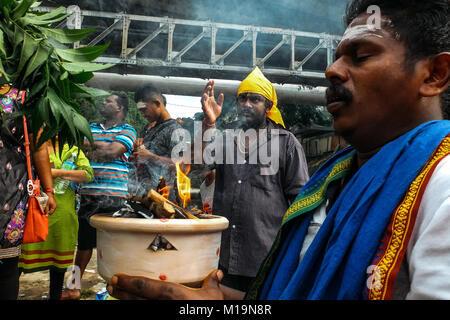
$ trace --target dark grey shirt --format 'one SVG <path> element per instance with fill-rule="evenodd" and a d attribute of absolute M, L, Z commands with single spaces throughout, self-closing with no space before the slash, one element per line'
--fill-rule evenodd
<path fill-rule="evenodd" d="M 138 164 L 134 163 L 135 172 L 130 175 L 130 193 L 140 196 L 146 195 L 150 189 L 156 190 L 161 176 L 166 180 L 166 185 L 172 186 L 170 194 L 173 195 L 173 186 L 175 179 L 176 173 L 168 168 L 167 165 L 159 165 L 152 163 Z M 172 139 L 172 133 L 177 129 L 182 128 L 180 124 L 174 119 L 170 119 L 158 124 L 148 130 L 144 128 L 139 135 L 144 141 L 145 148 L 156 155 L 167 158 L 171 158 L 171 154 L 173 147 L 180 142 L 176 139 Z"/>
<path fill-rule="evenodd" d="M 251 277 L 255 276 L 261 263 L 268 253 L 280 227 L 282 219 L 286 211 L 308 179 L 307 162 L 301 145 L 293 134 L 283 129 L 279 129 L 278 139 L 279 143 L 279 169 L 272 175 L 261 175 L 261 168 L 263 172 L 269 166 L 258 163 L 249 165 L 250 152 L 246 156 L 246 164 L 215 164 L 216 176 L 214 197 L 213 214 L 224 216 L 230 221 L 229 228 L 223 231 L 220 254 L 220 264 L 227 269 L 228 273 Z M 258 150 L 264 147 L 270 148 L 272 136 L 268 134 L 267 144 L 259 146 Z M 268 129 L 269 134 L 275 127 L 269 120 Z M 234 153 L 240 152 L 235 138 Z"/>

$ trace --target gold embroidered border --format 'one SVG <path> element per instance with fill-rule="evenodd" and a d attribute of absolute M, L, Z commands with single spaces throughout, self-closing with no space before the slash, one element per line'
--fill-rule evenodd
<path fill-rule="evenodd" d="M 336 164 L 332 169 L 330 173 L 327 177 L 325 183 L 321 184 L 321 187 L 316 191 L 310 195 L 300 199 L 294 202 L 288 209 L 285 215 L 284 215 L 282 223 L 283 223 L 292 216 L 292 215 L 312 206 L 315 204 L 319 203 L 323 196 L 325 190 L 330 181 L 331 181 L 337 176 L 350 168 L 353 160 L 353 154 L 352 156 Z"/>
<path fill-rule="evenodd" d="M 426 166 L 416 178 L 410 186 L 404 199 L 394 213 L 392 223 L 392 233 L 388 240 L 386 247 L 375 269 L 377 273 L 376 281 L 368 292 L 368 298 L 371 300 L 380 300 L 385 299 L 389 289 L 389 278 L 396 264 L 405 245 L 407 245 L 406 236 L 409 229 L 413 227 L 411 224 L 412 212 L 417 200 L 420 189 L 427 186 L 423 184 L 427 175 L 435 164 L 450 153 L 450 137 L 446 137 L 441 143 L 431 160 L 429 160 Z"/>

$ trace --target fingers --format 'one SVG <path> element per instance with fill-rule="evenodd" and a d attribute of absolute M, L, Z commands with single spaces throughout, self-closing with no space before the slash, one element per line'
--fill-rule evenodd
<path fill-rule="evenodd" d="M 204 280 L 202 284 L 201 290 L 197 291 L 199 298 L 196 299 L 207 300 L 224 300 L 224 294 L 220 286 L 220 282 L 222 281 L 224 275 L 221 270 L 215 270 L 209 274 Z"/>
<path fill-rule="evenodd" d="M 220 270 L 214 270 L 203 280 L 202 287 L 203 288 L 210 286 L 218 286 L 218 284 L 223 278 L 223 272 Z"/>
<path fill-rule="evenodd" d="M 130 276 L 122 274 L 118 274 L 114 275 L 110 283 L 107 287 L 108 292 L 114 297 L 123 300 L 136 300 L 143 299 L 166 300 L 207 300 L 212 299 L 219 300 L 223 299 L 223 294 L 219 286 L 219 282 L 223 279 L 223 272 L 219 270 L 213 270 L 204 281 L 201 289 L 190 288 L 180 284 L 164 281 L 155 280 L 139 276 Z"/>
<path fill-rule="evenodd" d="M 198 289 L 189 288 L 183 285 L 171 282 L 155 280 L 139 276 L 130 276 L 122 274 L 115 274 L 107 288 L 108 292 L 113 296 L 119 299 L 141 299 L 164 300 L 183 300 L 196 299 L 194 300 L 208 298 L 208 293 L 206 296 L 202 296 Z"/>
<path fill-rule="evenodd" d="M 158 299 L 163 289 L 161 285 L 162 281 L 159 281 L 139 276 L 130 276 L 122 274 L 117 274 L 112 277 L 110 285 L 108 287 L 108 292 L 113 296 L 119 299 L 154 299 Z"/>
<path fill-rule="evenodd" d="M 214 85 L 214 80 L 209 80 L 206 85 L 203 93 L 205 94 L 205 93 L 209 96 L 211 96 L 211 91 Z"/>
<path fill-rule="evenodd" d="M 206 106 L 207 100 L 208 102 L 209 97 L 208 93 L 203 93 L 201 100 L 202 108 L 204 109 Z"/>
<path fill-rule="evenodd" d="M 140 146 L 143 145 L 143 138 L 137 138 L 134 144 L 133 148 L 135 149 L 139 149 Z"/>
<path fill-rule="evenodd" d="M 218 98 L 217 103 L 220 107 L 222 107 L 224 100 L 224 94 L 222 93 L 221 92 Z"/>
<path fill-rule="evenodd" d="M 111 286 L 113 285 L 108 285 L 107 288 L 108 293 L 115 298 L 121 300 L 145 300 L 145 298 L 137 296 L 133 294 L 127 292 L 117 287 Z"/>
<path fill-rule="evenodd" d="M 213 97 L 214 97 L 214 80 L 211 80 L 209 81 L 210 85 L 210 96 Z"/>
<path fill-rule="evenodd" d="M 49 195 L 49 198 L 48 203 L 44 212 L 49 215 L 53 214 L 56 209 L 57 205 L 55 200 L 54 197 L 50 197 Z M 45 212 L 46 211 L 48 212 Z"/>
<path fill-rule="evenodd" d="M 221 282 L 224 276 L 224 274 L 222 270 L 217 270 L 216 277 L 217 275 L 217 279 L 220 283 Z M 215 171 L 214 172 L 215 174 Z"/>

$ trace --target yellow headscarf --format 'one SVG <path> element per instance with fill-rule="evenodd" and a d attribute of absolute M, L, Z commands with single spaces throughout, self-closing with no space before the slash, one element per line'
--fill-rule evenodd
<path fill-rule="evenodd" d="M 285 128 L 284 122 L 282 118 L 281 114 L 277 106 L 277 97 L 274 86 L 272 84 L 264 75 L 257 66 L 241 83 L 238 90 L 238 96 L 242 93 L 255 93 L 260 94 L 274 103 L 272 107 L 267 114 L 268 118 L 281 125 Z"/>

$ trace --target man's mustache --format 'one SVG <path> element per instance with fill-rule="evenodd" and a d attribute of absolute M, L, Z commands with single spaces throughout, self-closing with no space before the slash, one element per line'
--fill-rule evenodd
<path fill-rule="evenodd" d="M 346 103 L 350 103 L 353 99 L 353 95 L 351 91 L 342 85 L 340 84 L 334 83 L 330 85 L 326 91 L 326 94 L 327 104 L 330 104 L 334 102 L 341 101 L 345 102 Z"/>
<path fill-rule="evenodd" d="M 240 109 L 242 110 L 238 111 L 238 115 L 240 116 L 247 115 L 254 115 L 255 113 L 255 111 L 249 108 L 244 108 L 246 109 Z"/>

